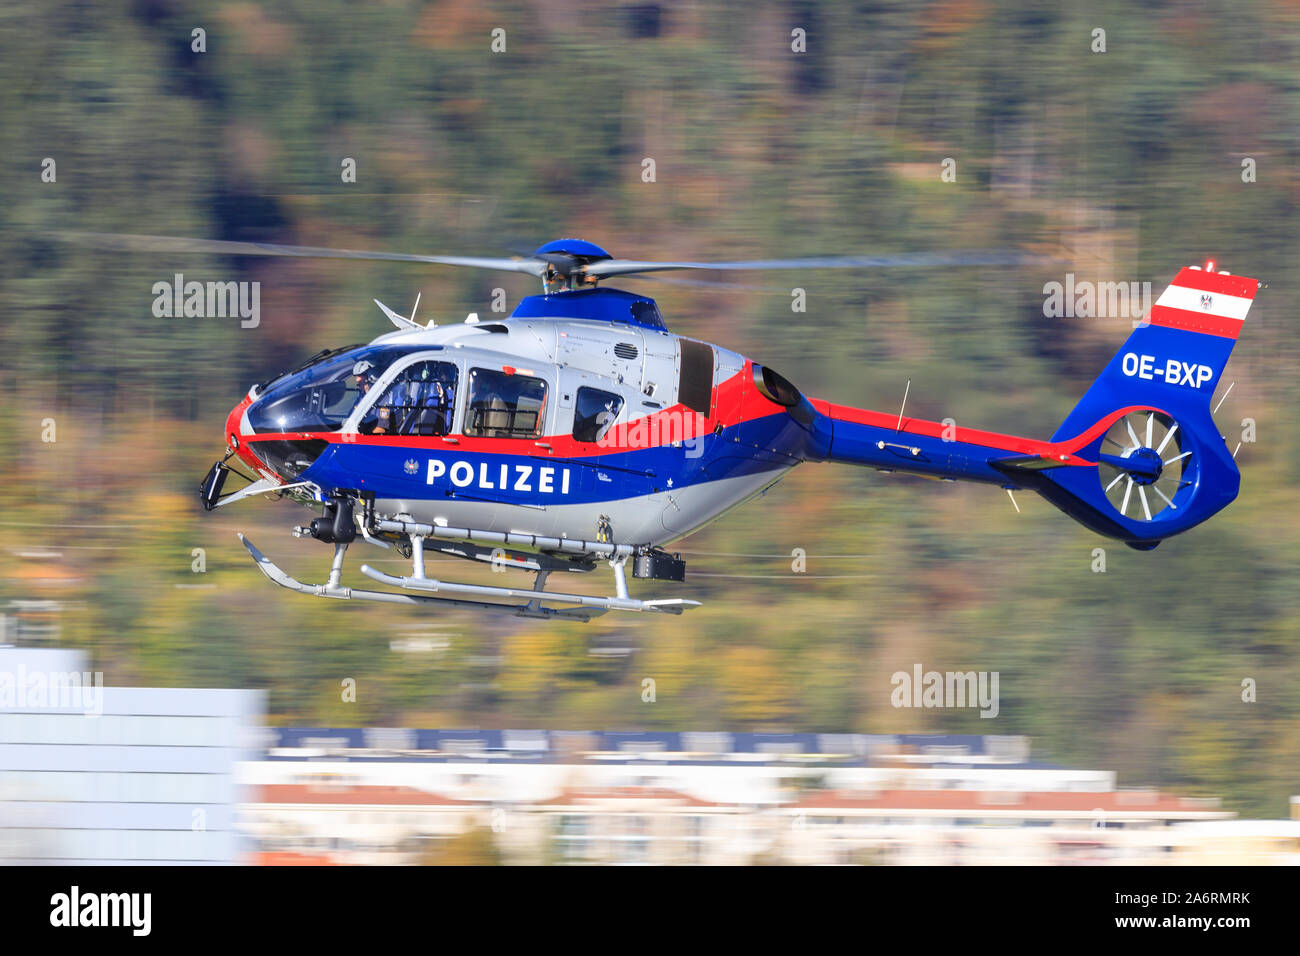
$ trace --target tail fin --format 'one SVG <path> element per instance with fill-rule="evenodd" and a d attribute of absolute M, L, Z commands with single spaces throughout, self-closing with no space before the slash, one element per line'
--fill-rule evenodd
<path fill-rule="evenodd" d="M 1152 548 L 1162 539 L 1206 520 L 1236 498 L 1240 477 L 1231 453 L 1213 422 L 1210 402 L 1260 283 L 1254 279 L 1214 271 L 1212 262 L 1204 267 L 1183 268 L 1051 439 L 1068 447 L 1076 455 L 1097 462 L 1097 473 L 1089 468 L 1052 468 L 1037 472 L 1037 480 L 1025 481 L 1063 510 L 1090 527 L 1142 549 Z"/>

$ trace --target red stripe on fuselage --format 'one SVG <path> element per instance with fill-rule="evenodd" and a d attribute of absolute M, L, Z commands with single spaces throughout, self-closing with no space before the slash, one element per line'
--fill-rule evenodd
<path fill-rule="evenodd" d="M 783 407 L 762 396 L 752 385 L 745 387 L 752 379 L 752 364 L 747 362 L 742 370 L 714 388 L 713 417 L 706 416 L 677 403 L 612 428 L 609 434 L 614 438 L 603 443 L 577 441 L 571 433 L 546 435 L 535 439 L 472 437 L 459 434 L 444 437 L 376 435 L 322 431 L 282 433 L 257 433 L 249 441 L 318 439 L 344 444 L 380 445 L 418 449 L 432 449 L 546 457 L 587 458 L 658 447 L 708 434 L 720 425 L 725 428 L 786 411 Z M 246 407 L 245 403 L 237 408 L 238 415 Z M 231 419 L 238 422 L 236 412 Z"/>

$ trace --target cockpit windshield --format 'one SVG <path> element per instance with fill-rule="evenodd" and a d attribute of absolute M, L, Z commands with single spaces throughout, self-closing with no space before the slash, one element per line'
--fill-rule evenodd
<path fill-rule="evenodd" d="M 271 378 L 257 386 L 258 390 L 264 393 L 270 386 L 277 385 L 286 379 L 299 373 L 327 359 L 364 347 L 364 343 L 357 343 L 333 349 L 324 349 L 316 353 L 298 365 L 286 371 L 278 373 Z"/>
<path fill-rule="evenodd" d="M 343 352 L 326 353 L 305 367 L 273 381 L 248 409 L 249 423 L 256 432 L 331 431 L 340 429 L 356 405 L 394 361 L 416 349 L 411 346 L 380 346 L 359 347 Z"/>

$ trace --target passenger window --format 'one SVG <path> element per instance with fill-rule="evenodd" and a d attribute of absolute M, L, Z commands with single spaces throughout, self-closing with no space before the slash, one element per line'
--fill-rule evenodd
<path fill-rule="evenodd" d="M 365 434 L 399 436 L 441 436 L 449 433 L 453 422 L 458 382 L 458 370 L 454 363 L 439 361 L 421 361 L 403 369 L 363 417 L 358 430 Z"/>
<path fill-rule="evenodd" d="M 542 435 L 547 395 L 547 383 L 542 379 L 510 372 L 476 368 L 469 372 L 469 401 L 467 406 L 464 433 L 472 437 L 525 438 L 538 438 Z"/>
<path fill-rule="evenodd" d="M 577 390 L 573 430 L 573 436 L 576 440 L 584 442 L 596 442 L 603 438 L 621 411 L 623 400 L 619 395 L 591 387 L 582 387 Z"/>

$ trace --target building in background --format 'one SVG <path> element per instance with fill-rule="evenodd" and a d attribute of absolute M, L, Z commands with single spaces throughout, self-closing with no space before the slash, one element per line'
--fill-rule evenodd
<path fill-rule="evenodd" d="M 250 800 L 240 808 L 240 826 L 255 845 L 257 863 L 414 863 L 437 859 L 436 849 L 470 833 L 487 833 L 504 862 L 661 864 L 832 863 L 931 864 L 1150 864 L 1207 862 L 1300 863 L 1300 822 L 1240 821 L 1214 801 L 1177 797 L 1150 790 L 1118 788 L 1111 772 L 1073 769 L 1032 761 L 1027 738 L 990 736 L 649 733 L 355 729 L 281 729 L 264 755 L 240 767 Z"/>
<path fill-rule="evenodd" d="M 7 863 L 90 864 L 229 864 L 248 859 L 233 823 L 239 796 L 235 767 L 254 753 L 263 707 L 263 693 L 243 690 L 104 687 L 79 650 L 0 646 L 0 859 Z"/>

